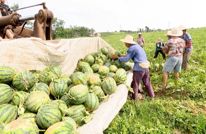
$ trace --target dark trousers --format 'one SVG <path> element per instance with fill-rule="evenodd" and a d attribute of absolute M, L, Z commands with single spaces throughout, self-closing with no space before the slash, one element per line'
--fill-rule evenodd
<path fill-rule="evenodd" d="M 156 49 L 154 58 L 157 58 L 158 54 L 161 53 L 164 60 L 166 58 L 165 53 L 161 50 L 157 50 Z"/>
<path fill-rule="evenodd" d="M 145 85 L 146 90 L 150 97 L 154 97 L 155 96 L 154 93 L 150 80 L 150 78 L 149 69 L 145 69 L 144 71 L 133 71 L 133 80 L 131 84 L 131 86 L 133 89 L 134 93 L 132 95 L 133 99 L 137 99 L 138 93 L 140 93 L 139 86 L 139 85 L 141 82 L 142 80 L 144 87 Z"/>

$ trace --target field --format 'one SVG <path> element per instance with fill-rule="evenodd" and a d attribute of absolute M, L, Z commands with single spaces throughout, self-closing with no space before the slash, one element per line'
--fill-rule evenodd
<path fill-rule="evenodd" d="M 175 83 L 174 79 L 172 75 L 169 76 L 168 87 L 165 93 L 161 91 L 162 79 L 162 69 L 161 64 L 165 62 L 160 54 L 157 59 L 153 59 L 155 48 L 155 42 L 160 36 L 165 42 L 166 40 L 165 32 L 153 32 L 143 33 L 146 42 L 145 46 L 145 50 L 147 54 L 148 58 L 151 63 L 151 67 L 150 72 L 152 84 L 156 93 L 156 97 L 152 100 L 145 94 L 145 99 L 137 101 L 128 100 L 127 102 L 113 121 L 110 125 L 109 128 L 104 131 L 105 134 L 191 134 L 195 133 L 198 134 L 202 134 L 206 133 L 206 79 L 205 75 L 206 71 L 206 61 L 205 63 L 206 55 L 205 51 L 206 41 L 206 28 L 189 29 L 188 31 L 191 35 L 193 39 L 193 48 L 192 55 L 190 61 L 190 66 L 188 71 L 182 71 L 178 83 Z M 123 52 L 126 52 L 126 47 L 119 40 L 123 38 L 128 33 L 120 33 L 102 33 L 103 39 L 107 41 L 114 48 Z M 135 39 L 138 34 L 132 34 Z M 154 64 L 159 64 L 159 67 Z"/>

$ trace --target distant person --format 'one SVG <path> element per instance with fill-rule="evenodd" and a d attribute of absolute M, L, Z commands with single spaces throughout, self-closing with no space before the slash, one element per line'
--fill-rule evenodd
<path fill-rule="evenodd" d="M 185 42 L 185 47 L 183 55 L 183 60 L 182 67 L 185 71 L 186 70 L 188 69 L 188 65 L 192 50 L 192 38 L 190 34 L 188 33 L 186 28 L 184 27 L 181 28 L 183 32 L 182 38 Z"/>
<path fill-rule="evenodd" d="M 183 32 L 181 30 L 177 29 L 173 29 L 167 32 L 167 36 L 171 38 L 167 40 L 169 41 L 165 44 L 165 45 L 163 49 L 164 52 L 168 55 L 165 63 L 163 69 L 163 90 L 165 90 L 167 86 L 168 77 L 169 73 L 175 72 L 174 73 L 176 81 L 179 79 L 179 72 L 181 71 L 182 61 L 183 53 L 185 45 L 185 44 L 184 40 L 179 37 L 182 36 Z"/>
<path fill-rule="evenodd" d="M 17 13 L 13 13 L 9 7 L 9 6 L 5 4 L 6 0 L 0 0 L 0 17 L 4 17 L 9 15 L 13 15 L 11 17 L 10 23 L 12 22 L 16 22 L 15 21 L 17 17 L 15 16 L 18 16 Z M 5 36 L 9 38 L 13 38 L 14 37 L 13 32 L 13 26 L 9 24 L 8 25 L 2 26 L 0 26 L 0 35 L 2 39 L 2 37 L 4 38 Z M 9 22 L 5 22 L 8 23 L 9 23 Z M 8 19 L 6 20 L 8 21 Z"/>
<path fill-rule="evenodd" d="M 164 60 L 166 58 L 165 54 L 162 49 L 164 46 L 164 44 L 161 38 L 159 38 L 156 43 L 155 45 L 156 45 L 155 53 L 154 58 L 157 58 L 159 53 L 161 53 Z"/>
<path fill-rule="evenodd" d="M 134 41 L 132 36 L 131 35 L 127 35 L 124 39 L 121 39 L 122 43 L 123 41 L 125 45 L 128 49 L 127 52 L 128 53 L 124 56 L 119 57 L 119 58 L 115 55 L 113 56 L 113 60 L 114 59 L 118 58 L 119 60 L 121 62 L 126 62 L 130 60 L 131 58 L 134 62 L 133 73 L 133 80 L 131 86 L 133 89 L 134 93 L 132 93 L 132 97 L 134 100 L 143 98 L 142 97 L 142 94 L 141 96 L 139 86 L 141 82 L 142 81 L 150 97 L 154 97 L 155 96 L 152 85 L 151 84 L 149 70 L 149 62 L 148 62 L 146 54 L 144 50 L 140 45 L 135 45 L 138 44 Z"/>
<path fill-rule="evenodd" d="M 145 42 L 143 36 L 142 38 L 142 33 L 139 32 L 138 35 L 137 42 L 142 48 L 144 46 Z"/>
<path fill-rule="evenodd" d="M 6 16 L 10 14 L 11 14 L 11 10 L 8 5 L 5 4 L 6 0 L 0 0 L 0 16 Z"/>

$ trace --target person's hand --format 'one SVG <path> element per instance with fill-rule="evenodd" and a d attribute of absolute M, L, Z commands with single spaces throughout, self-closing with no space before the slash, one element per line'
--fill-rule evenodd
<path fill-rule="evenodd" d="M 119 58 L 118 57 L 118 56 L 114 54 L 113 54 L 111 58 L 114 60 Z"/>

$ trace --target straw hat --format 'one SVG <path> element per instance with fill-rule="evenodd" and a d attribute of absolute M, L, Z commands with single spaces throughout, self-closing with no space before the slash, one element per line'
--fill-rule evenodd
<path fill-rule="evenodd" d="M 132 39 L 134 38 L 130 35 L 126 35 L 125 38 L 120 40 L 121 41 L 125 43 L 132 44 L 138 44 Z"/>
<path fill-rule="evenodd" d="M 186 30 L 187 28 L 186 27 L 181 25 L 181 26 L 178 27 L 178 29 L 182 30 Z"/>
<path fill-rule="evenodd" d="M 183 33 L 182 30 L 175 28 L 170 30 L 167 32 L 168 37 L 169 36 L 182 36 Z"/>

